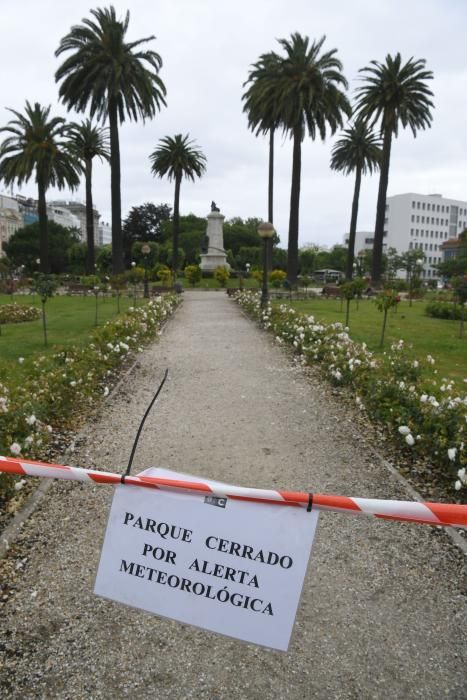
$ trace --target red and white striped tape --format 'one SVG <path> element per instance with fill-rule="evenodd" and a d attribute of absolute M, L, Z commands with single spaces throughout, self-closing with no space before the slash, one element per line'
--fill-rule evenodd
<path fill-rule="evenodd" d="M 317 510 L 369 515 L 384 519 L 442 526 L 451 526 L 467 528 L 467 505 L 370 499 L 318 494 L 313 494 L 312 504 Z M 253 502 L 306 507 L 309 505 L 309 493 L 248 488 L 244 487 L 218 484 L 214 486 L 206 483 L 152 476 L 129 476 L 125 477 L 125 485 L 134 485 L 143 487 L 191 492 L 208 493 L 221 497 Z M 0 456 L 0 472 L 11 473 L 25 476 L 44 477 L 108 484 L 121 484 L 121 475 L 112 473 Z"/>

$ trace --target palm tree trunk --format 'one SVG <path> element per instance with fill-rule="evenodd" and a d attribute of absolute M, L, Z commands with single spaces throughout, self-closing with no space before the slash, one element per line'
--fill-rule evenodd
<path fill-rule="evenodd" d="M 273 196 L 274 174 L 274 128 L 269 129 L 269 168 L 268 191 L 268 221 L 273 225 Z"/>
<path fill-rule="evenodd" d="M 301 153 L 302 127 L 300 125 L 293 128 L 293 153 L 292 176 L 290 208 L 288 248 L 287 273 L 287 279 L 290 284 L 295 285 L 297 280 L 298 270 L 298 249 L 299 215 L 300 187 L 301 177 Z"/>
<path fill-rule="evenodd" d="M 346 273 L 346 279 L 351 281 L 353 274 L 353 267 L 355 247 L 356 232 L 358 212 L 360 187 L 361 185 L 361 167 L 357 167 L 352 206 L 351 218 L 349 236 L 347 260 Z"/>
<path fill-rule="evenodd" d="M 178 251 L 179 229 L 180 224 L 179 211 L 179 202 L 180 194 L 181 176 L 177 176 L 175 180 L 174 208 L 173 221 L 173 242 L 172 263 L 174 286 L 176 282 L 178 266 Z"/>
<path fill-rule="evenodd" d="M 121 223 L 121 184 L 120 161 L 117 105 L 114 98 L 109 98 L 109 105 L 110 150 L 111 180 L 111 203 L 112 225 L 112 266 L 113 274 L 119 274 L 124 271 L 123 254 L 122 228 Z"/>
<path fill-rule="evenodd" d="M 49 274 L 50 272 L 49 252 L 48 239 L 48 224 L 46 202 L 46 189 L 40 175 L 38 178 L 38 206 L 39 228 L 39 234 L 40 240 L 39 244 L 40 258 L 40 271 L 45 274 Z"/>
<path fill-rule="evenodd" d="M 387 127 L 384 134 L 382 157 L 379 185 L 373 250 L 371 278 L 374 286 L 379 286 L 381 282 L 382 272 L 382 261 L 384 230 L 384 221 L 386 213 L 386 197 L 388 185 L 388 180 L 390 160 L 392 133 L 390 127 Z"/>
<path fill-rule="evenodd" d="M 87 241 L 86 264 L 86 273 L 89 275 L 94 274 L 95 270 L 94 237 L 93 201 L 92 200 L 92 159 L 87 159 L 85 166 L 85 179 L 86 201 L 86 227 Z"/>

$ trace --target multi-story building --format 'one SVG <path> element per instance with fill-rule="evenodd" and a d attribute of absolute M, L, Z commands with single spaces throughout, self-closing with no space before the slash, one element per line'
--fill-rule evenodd
<path fill-rule="evenodd" d="M 86 216 L 86 205 L 82 202 L 70 200 L 57 200 L 49 203 L 49 207 L 54 208 L 58 207 L 67 210 L 79 220 L 80 237 L 83 242 L 85 242 L 87 237 Z M 93 208 L 94 228 L 94 233 L 95 245 L 99 245 L 98 240 L 98 230 L 99 214 L 97 210 Z"/>
<path fill-rule="evenodd" d="M 96 246 L 108 245 L 112 243 L 112 229 L 110 224 L 106 222 L 100 221 L 97 227 Z"/>
<path fill-rule="evenodd" d="M 23 224 L 23 219 L 20 212 L 18 204 L 14 198 L 4 195 L 0 195 L 0 257 L 4 255 L 3 244 L 8 242 L 10 238 Z"/>
<path fill-rule="evenodd" d="M 393 196 L 387 198 L 383 246 L 383 253 L 389 248 L 394 248 L 399 253 L 417 249 L 423 251 L 425 258 L 424 268 L 422 273 L 424 278 L 431 279 L 438 277 L 438 273 L 434 266 L 443 260 L 441 245 L 447 240 L 456 238 L 467 226 L 467 201 L 446 199 L 440 194 L 423 195 L 414 193 L 407 193 Z M 374 232 L 357 232 L 355 250 L 358 254 L 359 250 L 373 249 Z M 344 238 L 347 245 L 348 239 L 348 233 Z"/>
<path fill-rule="evenodd" d="M 81 226 L 81 220 L 68 209 L 64 207 L 52 204 L 47 206 L 47 215 L 48 219 L 68 229 L 77 229 L 82 237 Z"/>

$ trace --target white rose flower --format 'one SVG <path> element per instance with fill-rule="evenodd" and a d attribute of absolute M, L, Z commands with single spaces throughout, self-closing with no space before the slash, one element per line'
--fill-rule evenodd
<path fill-rule="evenodd" d="M 448 452 L 448 458 L 452 461 L 454 461 L 456 457 L 457 452 L 457 448 L 455 447 L 451 448 L 449 448 L 447 452 Z"/>
<path fill-rule="evenodd" d="M 405 436 L 405 440 L 406 442 L 409 446 L 413 446 L 415 443 L 415 441 L 412 435 L 410 433 Z"/>
<path fill-rule="evenodd" d="M 19 455 L 21 452 L 21 446 L 19 443 L 15 442 L 13 442 L 10 446 L 10 453 L 13 455 Z"/>
<path fill-rule="evenodd" d="M 411 432 L 408 426 L 399 426 L 398 431 L 401 435 L 407 435 Z"/>

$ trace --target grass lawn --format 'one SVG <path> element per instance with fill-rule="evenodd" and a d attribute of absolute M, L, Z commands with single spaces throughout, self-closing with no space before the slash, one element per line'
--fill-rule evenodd
<path fill-rule="evenodd" d="M 55 296 L 48 300 L 46 306 L 47 319 L 48 347 L 44 347 L 42 324 L 42 318 L 28 322 L 2 325 L 0 339 L 0 381 L 6 380 L 9 385 L 21 380 L 22 373 L 27 370 L 27 362 L 22 366 L 18 361 L 18 357 L 24 357 L 26 361 L 34 355 L 52 353 L 71 345 L 83 345 L 89 341 L 89 335 L 95 327 L 95 297 L 91 295 L 86 297 Z M 117 301 L 113 298 L 98 298 L 98 326 L 102 325 L 117 314 Z M 0 305 L 14 303 L 36 306 L 41 310 L 41 302 L 37 295 L 15 295 L 13 301 L 10 295 L 0 295 Z M 133 299 L 122 295 L 120 301 L 121 314 L 133 303 Z M 138 299 L 138 304 L 143 304 L 143 299 Z"/>
<path fill-rule="evenodd" d="M 440 376 L 454 379 L 461 390 L 465 390 L 466 386 L 462 380 L 467 377 L 467 330 L 463 338 L 459 338 L 459 322 L 432 318 L 425 315 L 426 301 L 414 301 L 411 308 L 408 301 L 401 301 L 396 314 L 389 310 L 385 338 L 385 346 L 389 347 L 392 342 L 402 339 L 408 344 L 413 345 L 413 356 L 422 359 L 429 354 L 433 356 Z M 349 326 L 352 339 L 359 342 L 365 342 L 371 351 L 380 352 L 379 345 L 383 316 L 377 309 L 372 300 L 361 300 L 357 311 L 356 302 L 351 301 Z M 285 302 L 300 312 L 313 315 L 317 319 L 329 323 L 338 321 L 345 324 L 345 300 L 341 310 L 341 300 L 312 299 L 308 301 Z"/>

